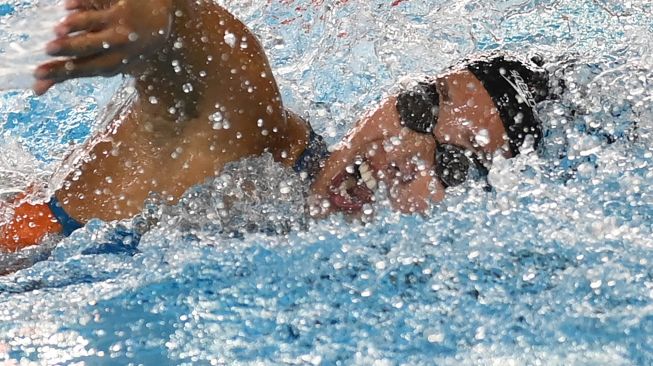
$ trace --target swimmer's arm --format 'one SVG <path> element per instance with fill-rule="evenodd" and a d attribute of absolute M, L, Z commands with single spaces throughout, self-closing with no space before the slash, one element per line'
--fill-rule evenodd
<path fill-rule="evenodd" d="M 264 81 L 251 77 L 253 85 L 262 84 L 265 88 L 277 90 L 264 53 L 258 42 L 245 26 L 225 9 L 209 0 L 66 0 L 66 7 L 73 12 L 55 28 L 58 37 L 47 45 L 50 55 L 63 59 L 49 62 L 39 66 L 35 73 L 38 80 L 33 89 L 39 94 L 43 94 L 54 84 L 70 79 L 97 76 L 110 76 L 122 73 L 134 76 L 137 81 L 150 88 L 157 96 L 166 97 L 171 91 L 161 87 L 168 84 L 181 92 L 183 81 L 192 81 L 195 93 L 191 97 L 203 96 L 209 99 L 216 89 L 222 89 L 223 81 L 230 78 L 236 73 L 242 77 L 241 65 L 251 65 L 247 72 L 268 75 Z M 103 3 L 103 7 L 98 9 L 92 4 Z"/>
<path fill-rule="evenodd" d="M 65 58 L 40 65 L 36 72 L 38 80 L 34 88 L 37 93 L 42 94 L 55 84 L 69 79 L 91 76 L 110 76 L 120 73 L 133 75 L 143 105 L 141 118 L 179 121 L 180 113 L 191 118 L 207 118 L 219 108 L 226 108 L 235 113 L 230 122 L 241 124 L 243 136 L 261 134 L 255 123 L 259 119 L 264 119 L 266 129 L 285 131 L 285 117 L 278 88 L 265 53 L 259 41 L 242 22 L 212 0 L 119 0 L 106 9 L 89 10 L 78 5 L 102 0 L 68 0 L 68 7 L 77 9 L 56 28 L 63 34 L 49 45 L 57 50 L 51 54 Z M 114 36 L 117 43 L 106 49 L 102 43 Z M 104 19 L 98 23 L 92 21 L 99 13 Z M 288 145 L 288 141 L 280 141 L 278 145 Z M 173 109 L 177 114 L 169 114 Z"/>

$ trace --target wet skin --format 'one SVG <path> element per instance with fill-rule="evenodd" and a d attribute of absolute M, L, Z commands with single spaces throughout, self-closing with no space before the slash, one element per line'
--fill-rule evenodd
<path fill-rule="evenodd" d="M 462 69 L 442 74 L 435 80 L 440 95 L 438 121 L 432 134 L 419 133 L 402 126 L 395 106 L 397 97 L 389 97 L 376 109 L 366 115 L 336 147 L 312 186 L 311 213 L 317 216 L 339 211 L 355 214 L 360 213 L 364 205 L 373 201 L 373 191 L 383 183 L 387 189 L 389 201 L 395 209 L 405 213 L 424 212 L 430 203 L 441 201 L 445 194 L 445 188 L 434 173 L 436 143 L 446 143 L 462 147 L 470 153 L 479 156 L 482 162 L 488 163 L 495 152 L 510 157 L 506 145 L 506 133 L 494 102 L 479 80 L 469 71 Z"/>
<path fill-rule="evenodd" d="M 86 156 L 55 195 L 67 213 L 82 223 L 92 218 L 112 220 L 130 217 L 141 211 L 143 203 L 150 192 L 159 192 L 172 203 L 190 187 L 218 173 L 226 163 L 268 151 L 280 162 L 290 166 L 301 153 L 306 143 L 307 131 L 303 121 L 283 108 L 278 88 L 264 51 L 255 36 L 238 19 L 212 1 L 176 0 L 146 0 L 108 1 L 68 0 L 65 5 L 73 12 L 56 27 L 57 39 L 47 44 L 50 54 L 68 59 L 41 65 L 35 74 L 39 80 L 34 87 L 36 93 L 43 94 L 55 83 L 78 77 L 123 73 L 134 76 L 138 98 L 101 133 L 91 138 L 85 145 Z M 109 48 L 102 47 L 103 42 L 110 44 Z"/>

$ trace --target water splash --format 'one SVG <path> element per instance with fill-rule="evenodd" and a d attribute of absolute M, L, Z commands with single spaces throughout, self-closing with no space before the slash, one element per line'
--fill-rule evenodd
<path fill-rule="evenodd" d="M 183 195 L 178 204 L 171 206 L 153 196 L 146 204 L 146 209 L 142 217 L 148 223 L 161 225 L 167 232 L 180 232 L 189 237 L 202 241 L 211 241 L 224 236 L 241 237 L 248 233 L 263 233 L 280 235 L 287 234 L 291 229 L 299 230 L 305 227 L 305 197 L 307 193 L 307 184 L 293 170 L 275 162 L 269 153 L 261 156 L 247 158 L 237 162 L 228 163 L 218 176 L 192 188 Z M 211 236 L 205 237 L 208 232 Z"/>
<path fill-rule="evenodd" d="M 46 61 L 48 57 L 45 51 L 45 43 L 54 36 L 53 28 L 66 14 L 63 3 L 59 0 L 34 1 L 29 7 L 19 3 L 12 7 L 12 11 L 2 19 L 3 28 L 0 32 L 0 37 L 5 41 L 0 49 L 0 90 L 23 89 L 30 88 L 34 81 L 33 72 L 38 64 Z"/>
<path fill-rule="evenodd" d="M 163 224 L 146 233 L 137 247 L 102 247 L 106 237 L 117 230 L 117 223 L 93 222 L 56 246 L 46 260 L 0 279 L 0 359 L 44 364 L 70 363 L 225 364 L 409 364 L 413 365 L 538 364 L 557 365 L 582 364 L 648 365 L 653 359 L 651 245 L 653 212 L 651 50 L 653 5 L 647 1 L 422 1 L 290 1 L 231 1 L 226 4 L 253 25 L 269 52 L 287 104 L 309 116 L 315 128 L 335 142 L 360 115 L 360 110 L 373 105 L 400 77 L 412 73 L 432 73 L 470 52 L 499 48 L 543 54 L 555 76 L 565 81 L 566 92 L 539 107 L 547 131 L 542 152 L 494 162 L 490 182 L 495 188 L 488 193 L 480 181 L 448 191 L 448 199 L 435 206 L 428 217 L 398 215 L 381 206 L 370 223 L 349 222 L 338 215 L 276 237 L 248 230 L 247 220 L 233 222 L 242 235 L 220 235 L 225 222 L 206 219 L 227 192 L 247 197 L 239 184 L 217 194 L 211 184 L 177 208 L 171 208 Z M 3 127 L 3 132 L 38 139 L 43 130 L 30 131 L 23 125 Z M 46 101 L 38 110 L 49 116 L 66 107 L 64 102 Z M 276 186 L 245 170 L 244 175 L 271 190 Z M 55 151 L 62 148 L 65 138 L 45 139 Z M 298 222 L 299 208 L 292 203 L 288 222 Z M 13 109 L 19 108 L 20 96 L 4 96 Z M 282 177 L 282 171 L 260 169 L 251 171 Z M 92 125 L 92 112 L 85 111 L 86 125 Z M 266 221 L 255 213 L 254 223 Z"/>

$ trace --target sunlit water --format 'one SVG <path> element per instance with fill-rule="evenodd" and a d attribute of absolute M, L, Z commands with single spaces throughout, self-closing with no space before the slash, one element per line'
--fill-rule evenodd
<path fill-rule="evenodd" d="M 231 165 L 226 174 L 191 191 L 178 207 L 160 206 L 154 196 L 141 217 L 121 223 L 93 222 L 67 239 L 25 253 L 1 257 L 0 263 L 26 268 L 0 278 L 0 362 L 126 364 L 461 365 L 648 365 L 653 363 L 653 171 L 653 105 L 653 6 L 650 1 L 563 0 L 557 1 L 272 1 L 231 1 L 226 5 L 256 30 L 267 49 L 288 105 L 310 118 L 316 130 L 335 143 L 365 110 L 373 106 L 405 75 L 435 72 L 470 53 L 500 48 L 522 53 L 540 52 L 569 89 L 560 99 L 539 106 L 548 133 L 542 151 L 495 163 L 490 175 L 491 193 L 476 182 L 454 191 L 426 217 L 393 214 L 381 203 L 373 220 L 366 225 L 337 216 L 313 223 L 304 219 L 300 180 L 263 157 Z M 22 91 L 0 94 L 2 143 L 0 193 L 11 194 L 33 180 L 50 181 L 50 192 L 65 173 L 53 173 L 68 151 L 103 123 L 94 121 L 121 80 L 70 81 L 41 99 Z M 0 26 L 17 4 L 28 7 L 31 1 L 0 2 Z M 136 246 L 130 226 L 151 227 Z M 240 189 L 242 181 L 257 189 Z"/>

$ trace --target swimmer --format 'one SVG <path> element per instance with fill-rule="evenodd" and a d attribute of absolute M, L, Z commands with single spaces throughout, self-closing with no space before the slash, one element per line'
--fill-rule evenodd
<path fill-rule="evenodd" d="M 172 204 L 190 187 L 218 174 L 226 163 L 270 151 L 276 160 L 309 177 L 313 183 L 312 213 L 321 216 L 337 210 L 355 214 L 372 201 L 373 192 L 382 181 L 389 189 L 392 206 L 404 212 L 423 212 L 429 202 L 443 199 L 445 187 L 460 184 L 465 178 L 467 165 L 487 169 L 493 153 L 515 156 L 528 135 L 538 142 L 542 133 L 532 107 L 544 90 L 536 88 L 546 77 L 523 62 L 510 60 L 502 56 L 466 62 L 434 78 L 427 79 L 401 94 L 386 99 L 377 109 L 367 114 L 330 155 L 324 142 L 300 117 L 284 108 L 266 56 L 252 32 L 224 8 L 210 1 L 178 0 L 126 0 L 118 1 L 66 0 L 66 7 L 72 13 L 55 28 L 57 38 L 47 48 L 50 55 L 65 58 L 38 66 L 34 91 L 40 95 L 57 83 L 73 78 L 122 74 L 133 76 L 137 99 L 115 117 L 104 132 L 92 137 L 83 148 L 87 156 L 79 162 L 65 162 L 75 169 L 50 201 L 38 204 L 16 197 L 14 219 L 0 228 L 0 248 L 13 251 L 39 243 L 47 234 L 69 234 L 94 217 L 107 221 L 128 218 L 140 212 L 144 201 L 151 192 L 159 192 Z"/>

